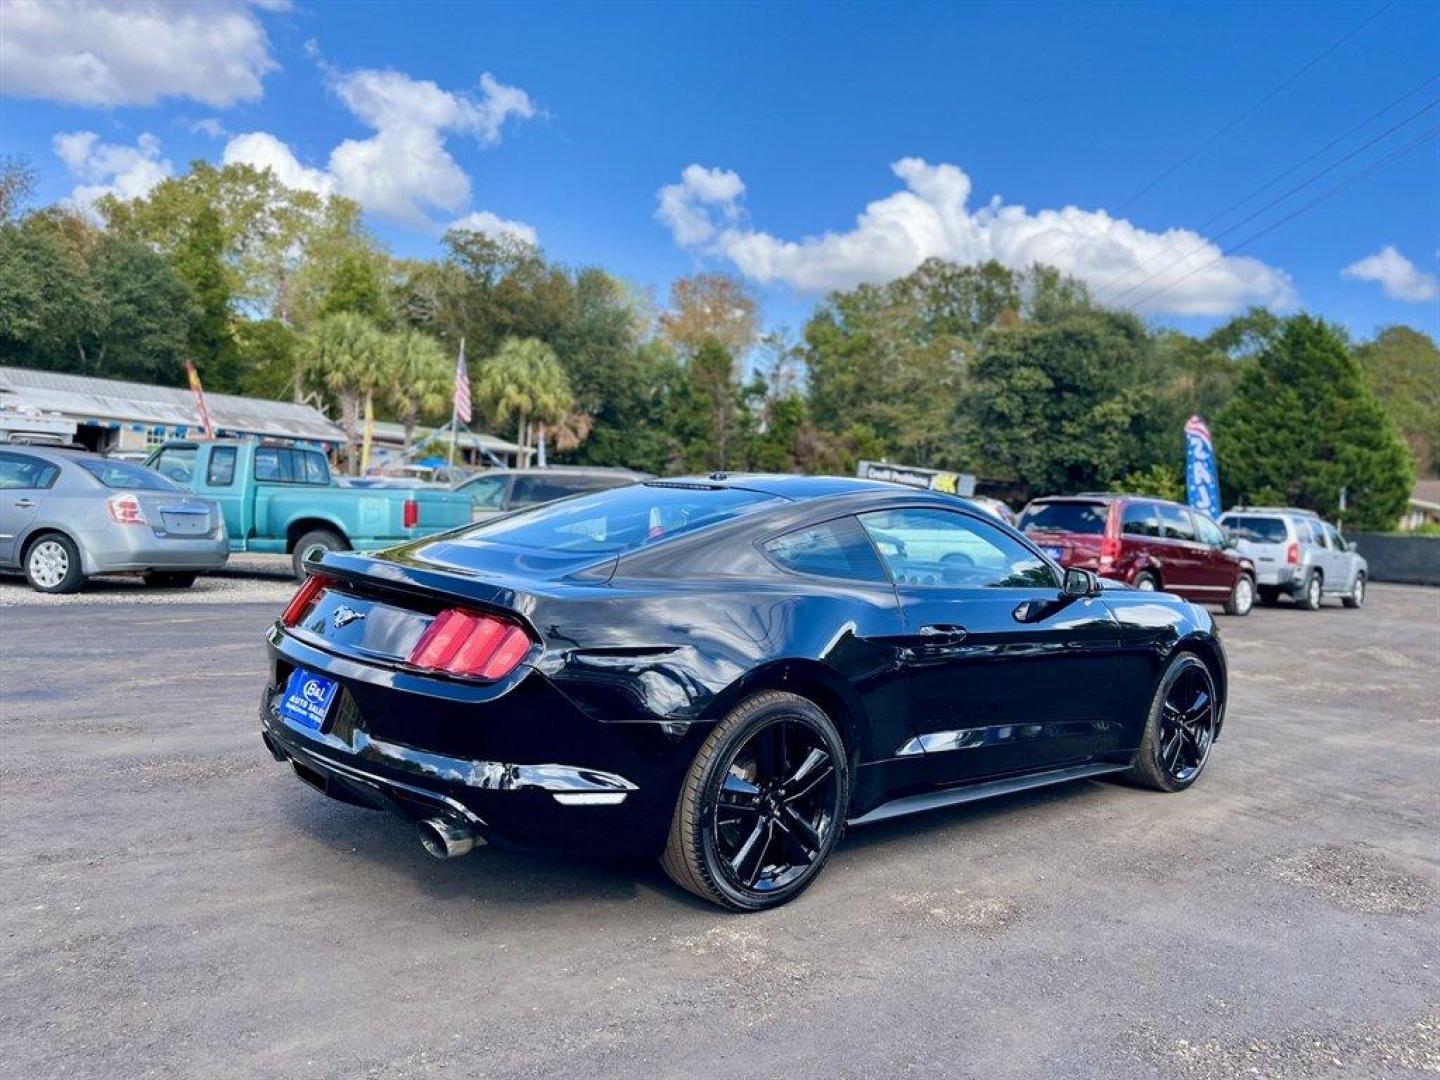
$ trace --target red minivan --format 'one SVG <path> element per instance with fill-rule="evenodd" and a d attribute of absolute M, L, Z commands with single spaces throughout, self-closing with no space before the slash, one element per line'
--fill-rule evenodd
<path fill-rule="evenodd" d="M 1255 568 L 1252 561 L 1236 552 L 1222 529 L 1207 516 L 1172 501 L 1133 495 L 1088 494 L 1039 498 L 1031 502 L 1022 513 L 1017 526 L 1062 566 L 1090 569 L 1102 577 L 1121 581 L 1143 590 L 1164 590 L 1198 602 L 1223 604 L 1227 614 L 1248 615 L 1255 600 Z"/>

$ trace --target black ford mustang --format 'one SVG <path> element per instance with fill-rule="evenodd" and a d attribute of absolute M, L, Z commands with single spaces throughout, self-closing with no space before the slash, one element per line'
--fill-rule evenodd
<path fill-rule="evenodd" d="M 721 475 L 654 482 L 576 497 L 373 555 L 327 553 L 267 635 L 273 664 L 260 709 L 266 746 L 304 780 L 339 800 L 394 810 L 416 821 L 427 850 L 446 858 L 486 841 L 655 855 L 679 885 L 732 909 L 761 909 L 789 901 L 816 878 L 843 828 L 1029 787 L 1116 772 L 1161 791 L 1182 791 L 1198 778 L 1223 721 L 1227 667 L 1208 613 L 1171 595 L 1104 587 L 1086 570 L 1062 571 L 1017 532 L 958 499 L 863 480 Z"/>

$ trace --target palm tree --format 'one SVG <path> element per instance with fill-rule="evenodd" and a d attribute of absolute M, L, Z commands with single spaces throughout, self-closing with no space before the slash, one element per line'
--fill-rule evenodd
<path fill-rule="evenodd" d="M 301 376 L 305 381 L 323 388 L 339 403 L 342 425 L 347 437 L 347 470 L 354 473 L 359 439 L 360 418 L 366 401 L 389 385 L 383 353 L 384 337 L 371 320 L 362 315 L 346 312 L 329 315 L 317 321 L 302 340 L 299 355 Z"/>
<path fill-rule="evenodd" d="M 431 337 L 413 328 L 385 335 L 383 352 L 385 373 L 390 384 L 385 395 L 404 427 L 404 447 L 407 454 L 413 443 L 414 433 L 422 415 L 443 412 L 450 400 L 453 370 L 439 343 Z"/>
<path fill-rule="evenodd" d="M 575 402 L 568 378 L 553 350 L 540 340 L 507 338 L 496 353 L 483 362 L 475 386 L 475 395 L 482 408 L 498 424 L 504 424 L 515 418 L 518 441 L 522 449 L 529 450 L 532 424 L 536 422 L 554 423 L 571 411 Z"/>

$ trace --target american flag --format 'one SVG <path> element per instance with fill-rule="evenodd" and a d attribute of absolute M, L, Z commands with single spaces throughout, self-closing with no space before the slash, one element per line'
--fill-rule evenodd
<path fill-rule="evenodd" d="M 472 418 L 472 403 L 471 388 L 464 353 L 464 342 L 462 338 L 455 374 L 453 397 L 453 415 L 460 422 L 469 424 Z"/>

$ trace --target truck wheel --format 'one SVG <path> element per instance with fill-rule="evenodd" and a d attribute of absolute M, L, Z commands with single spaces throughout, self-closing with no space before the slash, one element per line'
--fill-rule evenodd
<path fill-rule="evenodd" d="M 27 579 L 32 588 L 44 593 L 62 594 L 77 592 L 84 582 L 80 552 L 72 540 L 60 533 L 47 533 L 35 540 L 26 552 L 24 566 Z"/>
<path fill-rule="evenodd" d="M 303 534 L 295 545 L 292 557 L 293 570 L 296 578 L 303 581 L 306 576 L 304 564 L 306 559 L 317 560 L 327 552 L 347 550 L 349 546 L 341 536 L 330 530 L 318 529 Z"/>
<path fill-rule="evenodd" d="M 198 574 L 187 572 L 174 572 L 152 571 L 143 574 L 142 578 L 146 586 L 154 588 L 172 588 L 179 589 L 192 587 Z"/>

